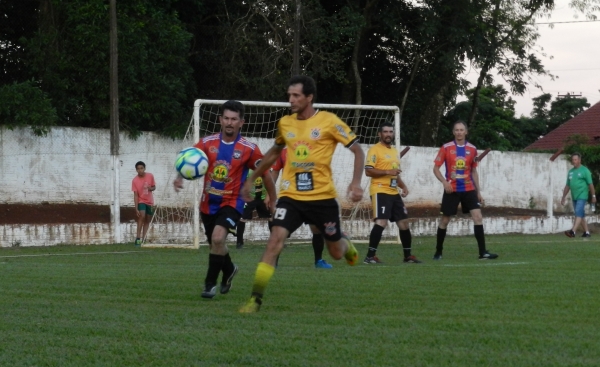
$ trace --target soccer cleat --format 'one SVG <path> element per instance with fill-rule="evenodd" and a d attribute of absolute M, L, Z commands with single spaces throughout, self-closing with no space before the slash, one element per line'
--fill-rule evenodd
<path fill-rule="evenodd" d="M 238 270 L 238 266 L 234 264 L 234 268 L 232 273 L 231 274 L 226 280 L 226 281 L 221 283 L 220 290 L 220 294 L 225 294 L 229 292 L 231 288 L 232 284 L 233 277 L 237 274 Z"/>
<path fill-rule="evenodd" d="M 315 268 L 326 269 L 331 269 L 332 267 L 332 265 L 328 263 L 323 259 L 319 259 L 315 264 Z"/>
<path fill-rule="evenodd" d="M 238 310 L 241 313 L 254 313 L 258 312 L 262 304 L 262 299 L 256 296 L 252 296 L 248 302 Z"/>
<path fill-rule="evenodd" d="M 358 252 L 348 236 L 344 233 L 342 233 L 342 238 L 346 239 L 348 243 L 348 248 L 344 256 L 347 262 L 350 266 L 353 266 L 357 264 L 358 260 Z"/>
<path fill-rule="evenodd" d="M 422 261 L 418 260 L 414 255 L 410 255 L 412 256 L 405 257 L 403 261 L 405 263 L 422 263 Z"/>
<path fill-rule="evenodd" d="M 376 256 L 372 256 L 374 257 L 365 257 L 364 261 L 362 262 L 365 264 L 380 264 L 384 263 Z"/>
<path fill-rule="evenodd" d="M 484 254 L 479 256 L 479 260 L 489 260 L 498 258 L 498 256 L 497 254 L 493 254 L 486 251 Z"/>
<path fill-rule="evenodd" d="M 142 239 L 137 238 L 135 241 L 135 245 L 136 247 L 140 247 L 142 243 L 141 240 Z"/>
<path fill-rule="evenodd" d="M 586 238 L 590 238 L 591 236 L 592 235 L 588 232 L 586 232 L 580 237 Z"/>
<path fill-rule="evenodd" d="M 216 294 L 216 286 L 212 285 L 205 285 L 205 287 L 201 295 L 202 298 L 212 299 Z"/>
<path fill-rule="evenodd" d="M 564 232 L 567 237 L 574 238 L 575 236 L 575 232 L 571 230 L 568 230 Z"/>
<path fill-rule="evenodd" d="M 236 245 L 236 249 L 242 249 L 244 245 L 244 243 L 237 243 Z"/>
<path fill-rule="evenodd" d="M 433 260 L 442 260 L 442 253 L 440 252 L 436 252 L 433 257 Z"/>

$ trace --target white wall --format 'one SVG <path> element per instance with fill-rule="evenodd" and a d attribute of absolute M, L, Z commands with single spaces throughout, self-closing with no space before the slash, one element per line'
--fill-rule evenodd
<path fill-rule="evenodd" d="M 0 202 L 7 203 L 72 203 L 85 202 L 109 206 L 112 169 L 110 157 L 109 131 L 99 129 L 54 127 L 46 137 L 36 137 L 27 129 L 8 130 L 0 127 Z M 548 195 L 552 196 L 554 209 L 559 208 L 562 190 L 570 164 L 560 156 L 553 164 L 549 162 L 550 154 L 513 152 L 491 152 L 481 163 L 479 170 L 481 187 L 487 205 L 509 207 L 528 208 L 531 198 L 538 209 L 545 209 Z M 181 199 L 170 186 L 175 174 L 172 166 L 176 153 L 182 148 L 192 145 L 192 141 L 184 142 L 165 138 L 152 133 L 144 133 L 135 141 L 122 134 L 121 143 L 120 201 L 122 206 L 133 206 L 133 195 L 131 191 L 131 181 L 135 174 L 135 162 L 142 160 L 147 164 L 147 171 L 154 174 L 157 182 L 156 201 L 158 205 L 169 206 Z M 432 174 L 433 160 L 439 148 L 412 147 L 402 161 L 402 176 L 411 193 L 406 199 L 407 205 L 435 205 L 441 201 L 442 187 Z M 352 154 L 339 144 L 334 157 L 334 178 L 341 201 L 345 201 L 345 191 L 352 175 Z M 265 153 L 272 144 L 271 140 L 262 139 L 256 142 Z M 367 178 L 363 175 L 363 187 L 367 186 Z"/>

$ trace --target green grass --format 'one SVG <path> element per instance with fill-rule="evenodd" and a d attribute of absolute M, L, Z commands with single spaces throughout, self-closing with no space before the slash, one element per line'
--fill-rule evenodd
<path fill-rule="evenodd" d="M 378 255 L 386 264 L 349 266 L 336 261 L 332 270 L 314 270 L 310 245 L 292 245 L 284 250 L 277 270 L 268 287 L 260 313 L 240 314 L 236 311 L 249 297 L 254 271 L 264 247 L 258 245 L 232 251 L 232 258 L 241 267 L 229 295 L 218 295 L 211 301 L 199 297 L 206 269 L 208 250 L 136 249 L 131 246 L 63 246 L 47 248 L 0 249 L 0 366 L 503 366 L 600 366 L 600 285 L 598 248 L 600 239 L 569 239 L 562 235 L 542 236 L 487 236 L 488 249 L 501 255 L 497 261 L 478 261 L 474 237 L 448 237 L 442 262 L 433 262 L 434 238 L 414 238 L 414 253 L 424 264 L 403 264 L 399 246 L 381 245 Z M 357 244 L 363 260 L 367 245 Z"/>

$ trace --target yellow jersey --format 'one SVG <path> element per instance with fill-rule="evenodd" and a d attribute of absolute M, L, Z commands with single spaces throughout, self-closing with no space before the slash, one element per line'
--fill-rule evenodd
<path fill-rule="evenodd" d="M 331 167 L 332 158 L 338 142 L 349 147 L 357 141 L 355 133 L 340 119 L 333 113 L 317 110 L 314 116 L 305 120 L 297 120 L 297 114 L 282 117 L 278 123 L 278 129 L 275 144 L 287 147 L 287 153 L 281 181 L 279 197 L 283 196 L 302 201 L 311 201 L 335 198 L 337 194 L 335 189 Z"/>
<path fill-rule="evenodd" d="M 365 169 L 391 170 L 400 168 L 400 161 L 398 151 L 393 147 L 388 148 L 387 146 L 380 142 L 373 146 L 368 150 L 366 158 Z M 378 193 L 393 194 L 391 195 L 398 194 L 397 185 L 397 175 L 385 175 L 377 178 L 371 177 L 370 192 L 371 196 Z"/>

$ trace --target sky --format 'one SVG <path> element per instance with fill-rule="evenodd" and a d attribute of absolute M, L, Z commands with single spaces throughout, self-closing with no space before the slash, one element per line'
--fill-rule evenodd
<path fill-rule="evenodd" d="M 516 116 L 529 116 L 533 108 L 532 98 L 536 97 L 544 93 L 550 93 L 555 101 L 557 95 L 572 94 L 581 94 L 592 105 L 600 101 L 600 15 L 599 21 L 574 23 L 555 23 L 553 28 L 546 24 L 539 24 L 538 29 L 540 36 L 537 41 L 537 47 L 542 48 L 547 57 L 540 57 L 547 70 L 557 78 L 553 81 L 548 77 L 534 76 L 534 80 L 542 87 L 543 91 L 531 85 L 522 96 L 512 95 L 511 98 L 516 101 Z M 536 23 L 586 21 L 585 17 L 581 15 L 574 19 L 575 11 L 568 6 L 569 0 L 556 0 L 554 10 L 550 19 L 544 18 L 537 18 Z M 468 67 L 465 76 L 475 87 L 479 70 Z M 498 84 L 504 84 L 509 89 L 500 77 L 495 77 L 494 82 Z"/>

